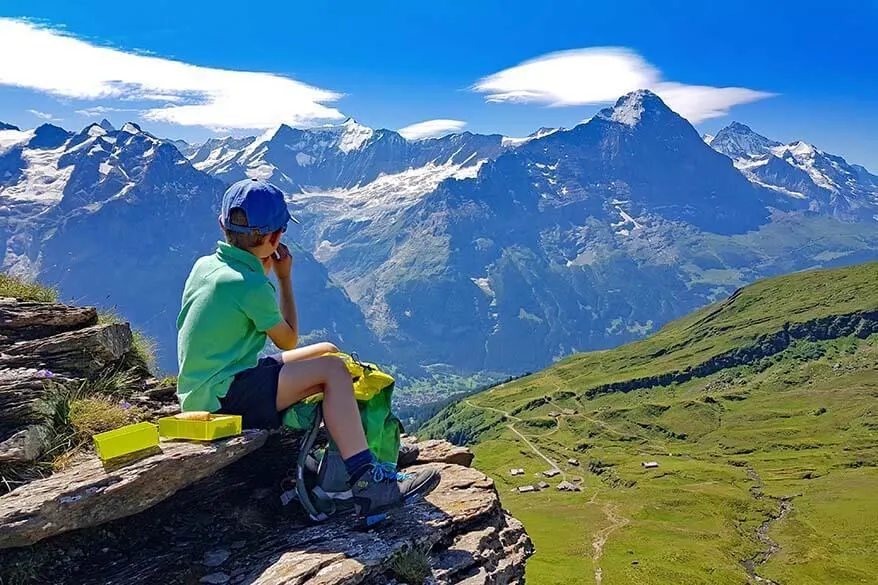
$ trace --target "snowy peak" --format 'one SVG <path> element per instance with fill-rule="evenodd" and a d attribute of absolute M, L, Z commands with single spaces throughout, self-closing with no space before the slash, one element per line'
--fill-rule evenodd
<path fill-rule="evenodd" d="M 359 149 L 373 137 L 374 130 L 358 123 L 352 118 L 348 118 L 342 125 L 343 131 L 341 136 L 337 145 L 342 152 L 348 153 Z"/>
<path fill-rule="evenodd" d="M 788 145 L 782 145 L 772 151 L 777 155 L 782 155 L 787 152 L 797 158 L 813 158 L 818 154 L 823 154 L 812 145 L 800 140 Z"/>
<path fill-rule="evenodd" d="M 736 166 L 752 183 L 789 197 L 807 201 L 809 210 L 851 219 L 870 218 L 878 211 L 878 178 L 861 167 L 850 164 L 841 157 L 824 152 L 803 141 L 784 144 L 760 135 L 744 124 L 734 122 L 719 132 L 710 144 L 713 148 L 731 158 Z"/>
<path fill-rule="evenodd" d="M 779 147 L 781 143 L 756 133 L 748 126 L 737 122 L 733 122 L 717 133 L 715 137 L 709 143 L 714 149 L 733 159 L 761 156 L 770 153 L 772 148 Z"/>
<path fill-rule="evenodd" d="M 16 126 L 9 124 L 0 121 L 0 131 L 10 130 L 15 131 L 20 131 L 20 128 Z"/>
<path fill-rule="evenodd" d="M 619 123 L 631 127 L 638 125 L 643 120 L 658 118 L 672 112 L 658 96 L 649 90 L 641 89 L 622 96 L 612 108 L 605 108 L 599 111 L 596 117 L 602 119 Z"/>
<path fill-rule="evenodd" d="M 131 134 L 138 134 L 142 132 L 141 128 L 135 123 L 131 122 L 127 122 L 122 126 L 121 131 Z"/>

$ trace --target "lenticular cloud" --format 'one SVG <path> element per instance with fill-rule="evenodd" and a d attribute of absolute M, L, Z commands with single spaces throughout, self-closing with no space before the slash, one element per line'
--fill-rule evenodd
<path fill-rule="evenodd" d="M 589 105 L 613 102 L 620 96 L 638 89 L 649 89 L 658 95 L 674 110 L 694 123 L 727 114 L 732 106 L 767 98 L 774 94 L 743 88 L 686 85 L 682 83 L 663 81 L 659 70 L 636 53 L 628 49 L 613 47 L 595 47 L 553 53 L 536 58 L 480 79 L 471 87 L 474 91 L 484 94 L 487 101 L 530 103 L 556 107 Z"/>
<path fill-rule="evenodd" d="M 145 119 L 182 125 L 231 128 L 268 128 L 281 123 L 304 126 L 344 118 L 337 109 L 325 105 L 342 97 L 339 93 L 311 86 L 287 77 L 266 73 L 228 70 L 199 66 L 159 57 L 136 54 L 108 47 L 101 47 L 58 31 L 16 19 L 0 19 L 0 81 L 0 85 L 23 87 L 63 97 L 84 100 L 123 99 L 147 103 L 142 113 Z"/>

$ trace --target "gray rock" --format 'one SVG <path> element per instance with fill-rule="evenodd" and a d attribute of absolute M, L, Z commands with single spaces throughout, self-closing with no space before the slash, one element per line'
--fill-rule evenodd
<path fill-rule="evenodd" d="M 205 552 L 202 563 L 206 566 L 211 568 L 220 566 L 228 560 L 231 554 L 227 549 L 218 549 L 216 550 Z"/>
<path fill-rule="evenodd" d="M 99 322 L 95 307 L 76 307 L 55 303 L 30 302 L 18 301 L 13 299 L 0 297 L 0 334 L 18 340 L 24 340 L 50 336 L 95 325 Z"/>
<path fill-rule="evenodd" d="M 465 447 L 454 445 L 446 441 L 440 440 L 427 440 L 418 442 L 416 438 L 408 436 L 404 438 L 404 442 L 417 445 L 419 452 L 417 462 L 422 464 L 429 463 L 446 463 L 458 465 L 465 467 L 470 467 L 474 457 L 471 451 Z"/>
<path fill-rule="evenodd" d="M 460 582 L 460 574 L 481 573 L 487 577 L 484 583 L 518 583 L 523 580 L 525 560 L 533 553 L 533 547 L 522 526 L 502 509 L 492 480 L 480 472 L 459 466 L 445 464 L 436 466 L 441 474 L 441 484 L 421 503 L 409 508 L 393 522 L 368 532 L 352 531 L 343 523 L 330 523 L 295 532 L 263 545 L 266 549 L 287 551 L 280 555 L 267 555 L 262 564 L 251 573 L 247 582 L 256 585 L 294 584 L 299 585 L 336 585 L 344 583 L 361 583 L 365 585 L 387 585 L 386 575 L 390 561 L 397 552 L 416 546 L 429 548 L 436 583 L 443 585 Z"/>
<path fill-rule="evenodd" d="M 107 468 L 93 455 L 50 477 L 32 482 L 0 497 L 0 548 L 26 546 L 43 539 L 72 530 L 96 525 L 138 513 L 170 496 L 182 488 L 210 475 L 263 445 L 268 434 L 263 431 L 249 431 L 241 436 L 205 444 L 190 442 L 163 442 L 158 452 L 118 468 Z"/>
<path fill-rule="evenodd" d="M 43 453 L 47 441 L 49 437 L 49 432 L 45 426 L 41 425 L 32 425 L 16 432 L 10 437 L 0 443 L 0 462 L 31 462 L 36 460 Z"/>
<path fill-rule="evenodd" d="M 222 585 L 229 582 L 230 578 L 228 574 L 220 572 L 216 572 L 205 576 L 200 579 L 199 582 L 208 584 L 213 585 Z"/>
<path fill-rule="evenodd" d="M 115 323 L 88 327 L 84 329 L 59 334 L 48 338 L 20 341 L 8 346 L 0 357 L 0 368 L 42 368 L 49 367 L 54 372 L 60 372 L 78 376 L 93 376 L 101 374 L 104 369 L 118 362 L 132 347 L 132 333 L 128 324 Z"/>

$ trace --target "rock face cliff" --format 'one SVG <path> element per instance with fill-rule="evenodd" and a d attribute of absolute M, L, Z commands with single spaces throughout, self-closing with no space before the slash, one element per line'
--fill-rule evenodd
<path fill-rule="evenodd" d="M 210 443 L 162 442 L 159 448 L 128 461 L 105 464 L 85 448 L 41 477 L 26 476 L 25 483 L 0 495 L 0 583 L 110 584 L 149 583 L 335 584 L 437 583 L 474 585 L 523 583 L 525 562 L 534 549 L 522 525 L 502 509 L 492 479 L 469 466 L 473 456 L 465 450 L 440 441 L 420 443 L 421 456 L 413 469 L 426 464 L 440 469 L 442 482 L 424 501 L 403 511 L 393 520 L 370 531 L 354 530 L 352 515 L 339 515 L 320 525 L 311 525 L 295 501 L 284 506 L 278 496 L 298 453 L 299 437 L 290 432 L 245 431 L 244 435 Z M 94 310 L 5 299 L 0 302 L 2 344 L 0 354 L 0 398 L 13 407 L 3 409 L 2 429 L 7 458 L 0 462 L 0 473 L 4 478 L 22 465 L 46 460 L 42 443 L 25 457 L 10 439 L 45 427 L 39 413 L 47 386 L 80 383 L 101 370 L 122 364 L 130 350 L 132 334 L 127 324 L 99 325 Z M 172 389 L 144 378 L 134 382 L 126 401 L 156 417 L 176 410 Z"/>

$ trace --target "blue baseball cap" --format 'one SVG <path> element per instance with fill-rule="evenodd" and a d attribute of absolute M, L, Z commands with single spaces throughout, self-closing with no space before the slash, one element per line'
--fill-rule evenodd
<path fill-rule="evenodd" d="M 222 222 L 224 227 L 230 231 L 249 234 L 255 232 L 261 235 L 266 235 L 281 229 L 285 229 L 289 220 L 299 223 L 289 212 L 282 191 L 272 184 L 255 179 L 244 179 L 233 184 L 227 189 L 223 197 L 222 208 Z M 245 226 L 233 225 L 230 220 L 231 211 L 236 208 L 242 209 L 246 214 L 249 225 Z"/>

